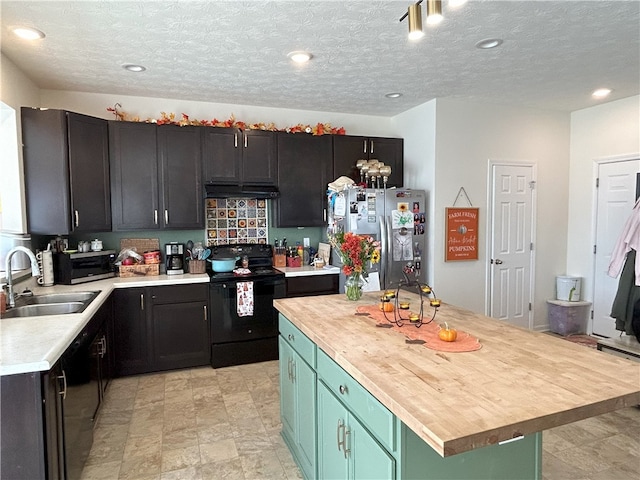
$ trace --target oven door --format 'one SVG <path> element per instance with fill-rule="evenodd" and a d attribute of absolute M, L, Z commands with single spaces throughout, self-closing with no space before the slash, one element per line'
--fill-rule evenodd
<path fill-rule="evenodd" d="M 277 337 L 278 333 L 277 311 L 273 308 L 273 298 L 282 298 L 285 286 L 284 278 L 280 277 L 246 280 L 253 281 L 253 294 L 254 300 L 253 315 L 239 316 L 237 301 L 237 280 L 219 282 L 210 284 L 211 336 L 212 344 L 249 341 L 271 337 Z"/>

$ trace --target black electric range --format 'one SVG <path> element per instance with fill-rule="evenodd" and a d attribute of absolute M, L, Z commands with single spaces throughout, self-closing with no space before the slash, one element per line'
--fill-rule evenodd
<path fill-rule="evenodd" d="M 249 272 L 236 273 L 232 272 L 213 272 L 211 262 L 207 262 L 207 272 L 210 277 L 211 363 L 214 368 L 278 359 L 278 315 L 273 305 L 273 299 L 285 297 L 285 277 L 283 273 L 272 267 L 273 249 L 271 245 L 259 244 L 238 244 L 212 247 L 211 260 L 240 257 L 236 262 L 236 267 L 241 269 L 243 257 L 247 256 Z"/>

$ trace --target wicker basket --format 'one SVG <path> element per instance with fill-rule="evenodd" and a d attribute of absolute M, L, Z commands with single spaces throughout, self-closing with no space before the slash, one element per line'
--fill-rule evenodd
<path fill-rule="evenodd" d="M 156 276 L 160 274 L 160 264 L 138 264 L 134 265 L 119 265 L 119 276 L 122 277 L 149 276 Z M 141 255 L 145 252 L 159 250 L 159 239 L 121 239 L 120 244 L 120 250 L 127 249 L 135 249 L 135 251 Z"/>
<path fill-rule="evenodd" d="M 202 274 L 206 272 L 206 261 L 204 260 L 196 260 L 193 259 L 189 260 L 188 265 L 189 273 L 194 274 Z"/>

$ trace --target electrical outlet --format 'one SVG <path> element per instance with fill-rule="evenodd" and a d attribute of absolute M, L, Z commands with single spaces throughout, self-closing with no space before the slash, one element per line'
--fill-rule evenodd
<path fill-rule="evenodd" d="M 303 246 L 305 247 L 309 247 L 310 245 L 310 239 L 308 237 L 304 237 L 303 240 Z"/>

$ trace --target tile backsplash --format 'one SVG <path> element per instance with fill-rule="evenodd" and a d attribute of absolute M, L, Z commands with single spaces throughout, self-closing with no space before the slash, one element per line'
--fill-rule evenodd
<path fill-rule="evenodd" d="M 266 244 L 268 235 L 267 201 L 263 199 L 247 198 L 237 198 L 215 199 L 210 198 L 206 200 L 206 234 L 208 246 L 241 243 L 259 243 Z"/>

